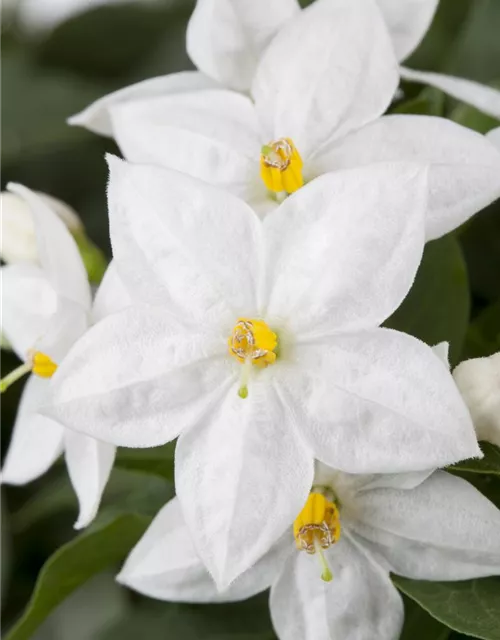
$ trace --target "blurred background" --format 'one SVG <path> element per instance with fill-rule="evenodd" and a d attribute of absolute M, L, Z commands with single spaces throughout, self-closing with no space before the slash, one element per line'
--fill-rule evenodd
<path fill-rule="evenodd" d="M 11 179 L 69 202 L 80 215 L 92 240 L 110 256 L 105 199 L 106 172 L 104 152 L 119 153 L 111 141 L 65 124 L 66 119 L 102 95 L 139 80 L 193 67 L 185 52 L 185 28 L 195 1 L 187 0 L 3 0 L 2 13 L 2 190 Z M 112 566 L 58 606 L 34 637 L 58 640 L 106 640 L 143 637 L 154 640 L 162 638 L 227 638 L 271 640 L 274 636 L 269 621 L 265 595 L 241 605 L 206 607 L 170 605 L 148 601 L 119 588 L 114 582 Z M 29 599 L 39 571 L 46 559 L 62 544 L 75 537 L 76 504 L 62 461 L 41 479 L 25 487 L 2 487 L 2 615 L 4 631 L 18 618 Z M 500 86 L 500 0 L 443 0 L 428 36 L 407 65 L 420 69 L 442 71 Z M 500 210 L 498 204 L 481 213 L 460 232 L 459 239 L 469 277 L 458 267 L 457 278 L 464 278 L 470 294 L 464 314 L 474 323 L 468 330 L 464 348 L 454 355 L 455 363 L 465 356 L 486 355 L 500 348 L 497 323 L 500 300 Z M 136 499 L 146 503 L 153 514 L 172 494 L 172 484 L 167 472 L 161 483 L 134 473 L 131 461 L 114 472 L 103 503 L 114 505 Z M 404 87 L 405 97 L 394 110 L 419 112 L 424 101 L 429 112 L 447 116 L 483 133 L 500 124 L 470 108 L 447 99 L 437 91 L 414 86 Z M 422 629 L 428 628 L 429 638 L 443 639 L 449 636 L 441 625 L 409 605 L 404 640 L 423 639 Z M 1 451 L 6 450 L 22 386 L 20 382 L 2 398 Z M 14 356 L 3 352 L 2 373 L 17 365 Z M 432 334 L 432 341 L 446 338 Z M 448 303 L 444 292 L 441 304 Z M 431 331 L 438 332 L 435 322 Z"/>

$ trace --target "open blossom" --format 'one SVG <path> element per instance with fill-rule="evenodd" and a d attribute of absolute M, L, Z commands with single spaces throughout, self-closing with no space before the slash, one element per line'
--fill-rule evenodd
<path fill-rule="evenodd" d="M 179 436 L 176 453 L 176 486 L 189 525 L 196 531 L 200 554 L 221 586 L 226 584 L 258 558 L 291 521 L 307 497 L 312 482 L 314 457 L 348 472 L 389 472 L 429 468 L 480 454 L 470 418 L 446 367 L 430 348 L 409 335 L 377 327 L 397 308 L 411 286 L 424 246 L 423 219 L 427 193 L 426 170 L 415 165 L 385 164 L 332 174 L 317 180 L 287 198 L 277 211 L 262 222 L 245 202 L 189 176 L 155 167 L 128 164 L 111 156 L 109 190 L 110 226 L 114 257 L 121 277 L 138 303 L 101 321 L 79 340 L 54 377 L 54 405 L 45 412 L 65 425 L 116 445 L 142 448 L 162 444 Z"/>
<path fill-rule="evenodd" d="M 167 77 L 135 86 L 104 99 L 72 121 L 96 129 L 95 121 L 110 123 L 107 132 L 113 135 L 128 161 L 162 165 L 202 179 L 238 195 L 263 214 L 276 208 L 284 197 L 324 174 L 378 162 L 419 162 L 429 166 L 429 194 L 425 233 L 430 240 L 449 232 L 499 196 L 500 152 L 483 136 L 442 118 L 410 115 L 382 116 L 391 102 L 399 81 L 398 64 L 385 22 L 375 0 L 320 0 L 287 20 L 268 45 L 258 53 L 249 96 L 196 81 L 190 76 Z M 241 6 L 236 2 L 199 2 L 195 15 L 205 15 L 204 7 Z M 205 42 L 201 25 L 196 30 L 200 47 Z"/>
<path fill-rule="evenodd" d="M 163 508 L 129 556 L 117 579 L 123 584 L 147 596 L 169 601 L 205 603 L 244 600 L 270 587 L 270 607 L 273 624 L 280 640 L 397 640 L 401 631 L 404 615 L 402 599 L 390 579 L 389 572 L 415 579 L 428 580 L 460 580 L 499 574 L 500 568 L 500 511 L 478 491 L 464 480 L 441 471 L 388 475 L 349 475 L 318 464 L 313 486 L 305 504 L 294 522 L 264 556 L 225 591 L 219 592 L 196 552 L 197 530 L 186 526 L 177 497 Z"/>
<path fill-rule="evenodd" d="M 470 411 L 476 431 L 479 440 L 485 440 L 495 444 L 500 447 L 500 352 L 489 357 L 466 360 L 456 367 L 453 372 L 454 379 Z"/>
<path fill-rule="evenodd" d="M 2 268 L 2 329 L 23 364 L 4 378 L 0 383 L 3 392 L 23 375 L 30 374 L 22 395 L 11 441 L 2 470 L 1 481 L 10 484 L 23 484 L 37 478 L 47 470 L 64 450 L 69 475 L 80 504 L 80 511 L 76 527 L 83 527 L 93 519 L 114 460 L 115 447 L 78 433 L 64 429 L 60 424 L 39 413 L 40 409 L 50 402 L 50 380 L 72 345 L 87 329 L 91 323 L 124 306 L 128 299 L 113 271 L 109 270 L 92 306 L 90 287 L 86 272 L 73 237 L 51 207 L 48 200 L 20 185 L 12 184 L 8 186 L 13 195 L 23 200 L 33 216 L 38 258 L 38 263 L 20 262 Z"/>

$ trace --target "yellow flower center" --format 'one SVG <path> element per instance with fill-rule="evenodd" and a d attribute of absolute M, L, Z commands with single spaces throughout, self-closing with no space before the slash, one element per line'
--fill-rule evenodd
<path fill-rule="evenodd" d="M 266 187 L 272 192 L 291 194 L 303 186 L 304 182 L 302 172 L 303 162 L 298 152 L 291 139 L 287 138 L 281 138 L 263 146 L 261 152 L 260 165 L 261 177 Z"/>
<path fill-rule="evenodd" d="M 31 372 L 40 377 L 45 378 L 51 378 L 57 369 L 57 364 L 55 364 L 49 356 L 41 352 L 35 351 L 29 351 L 27 362 L 26 362 L 15 369 L 2 379 L 0 381 L 0 392 L 4 392 L 15 382 L 25 375 Z"/>
<path fill-rule="evenodd" d="M 239 361 L 244 366 L 239 394 L 241 398 L 246 398 L 248 394 L 248 383 L 249 371 L 252 365 L 262 368 L 274 363 L 277 357 L 276 350 L 278 343 L 277 336 L 264 321 L 256 319 L 239 318 L 228 340 L 229 353 Z"/>
<path fill-rule="evenodd" d="M 309 554 L 318 553 L 322 568 L 321 578 L 325 581 L 330 581 L 333 577 L 324 557 L 323 551 L 339 540 L 341 531 L 339 511 L 335 503 L 322 493 L 312 491 L 309 496 L 305 505 L 295 521 L 293 527 L 295 541 L 298 550 L 304 550 Z"/>

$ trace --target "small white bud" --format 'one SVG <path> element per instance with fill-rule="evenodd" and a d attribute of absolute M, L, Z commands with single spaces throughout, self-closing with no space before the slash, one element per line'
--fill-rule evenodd
<path fill-rule="evenodd" d="M 37 262 L 38 258 L 33 218 L 28 203 L 18 195 L 10 192 L 2 192 L 0 196 L 1 210 L 1 230 L 2 234 L 0 250 L 0 257 L 7 263 L 12 263 L 24 261 Z M 74 210 L 63 202 L 46 194 L 37 193 L 66 225 L 73 235 L 83 230 L 82 222 Z"/>
<path fill-rule="evenodd" d="M 500 352 L 489 357 L 467 360 L 458 365 L 453 372 L 454 379 L 470 411 L 475 427 L 478 440 L 484 440 L 500 446 Z"/>

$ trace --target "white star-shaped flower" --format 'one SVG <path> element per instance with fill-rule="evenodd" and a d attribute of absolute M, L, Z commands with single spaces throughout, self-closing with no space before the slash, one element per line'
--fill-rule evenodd
<path fill-rule="evenodd" d="M 251 565 L 293 518 L 305 500 L 312 482 L 314 457 L 348 472 L 390 472 L 439 466 L 479 453 L 470 417 L 447 368 L 422 341 L 378 326 L 398 307 L 411 286 L 424 246 L 423 219 L 427 193 L 427 172 L 416 165 L 384 164 L 332 174 L 315 181 L 291 196 L 263 223 L 243 200 L 186 175 L 156 167 L 129 164 L 111 157 L 109 190 L 110 226 L 114 258 L 121 277 L 138 304 L 101 321 L 76 344 L 54 377 L 54 405 L 47 413 L 67 426 L 117 445 L 142 448 L 159 445 L 179 436 L 176 455 L 176 485 L 189 525 L 198 531 L 199 552 L 221 585 Z"/>
<path fill-rule="evenodd" d="M 50 403 L 50 379 L 72 345 L 88 328 L 91 323 L 128 304 L 128 296 L 113 269 L 109 269 L 93 303 L 86 272 L 75 242 L 65 225 L 52 209 L 50 201 L 20 185 L 10 184 L 10 191 L 23 200 L 33 218 L 36 238 L 38 262 L 20 262 L 2 268 L 2 330 L 23 364 L 4 378 L 0 383 L 3 391 L 23 375 L 31 373 L 23 391 L 10 445 L 1 474 L 2 483 L 22 485 L 42 475 L 64 450 L 68 472 L 79 501 L 80 511 L 75 527 L 80 528 L 87 525 L 95 515 L 114 460 L 115 447 L 79 433 L 65 429 L 55 421 L 38 413 L 44 406 Z"/>
<path fill-rule="evenodd" d="M 169 601 L 206 603 L 244 600 L 270 587 L 270 610 L 276 633 L 281 640 L 385 640 L 399 638 L 404 616 L 402 599 L 390 579 L 389 572 L 420 580 L 460 580 L 499 574 L 500 568 L 500 511 L 469 483 L 443 471 L 388 475 L 350 475 L 319 465 L 313 486 L 306 503 L 294 522 L 264 556 L 225 591 L 219 592 L 196 552 L 198 531 L 186 525 L 178 499 L 174 498 L 160 511 L 143 537 L 132 551 L 117 579 L 123 584 L 147 596 Z"/>
<path fill-rule="evenodd" d="M 101 100 L 71 122 L 112 134 L 128 161 L 157 164 L 198 177 L 238 195 L 263 214 L 277 207 L 282 198 L 323 174 L 379 162 L 419 162 L 429 166 L 429 197 L 426 215 L 426 237 L 433 240 L 455 228 L 500 195 L 500 153 L 485 137 L 446 119 L 427 116 L 405 115 L 382 116 L 391 102 L 399 81 L 398 64 L 383 15 L 374 0 L 320 0 L 285 21 L 269 45 L 253 56 L 255 66 L 250 95 L 225 90 L 195 76 L 177 75 L 135 86 Z M 245 13 L 239 1 L 206 0 L 199 3 L 193 18 L 200 47 L 218 42 L 224 51 L 224 38 L 203 41 L 202 33 L 210 34 L 210 20 L 201 18 L 238 7 L 240 18 Z M 249 32 L 262 32 L 258 17 Z M 274 14 L 262 8 L 260 15 Z M 225 21 L 218 22 L 231 33 Z M 415 18 L 415 24 L 426 22 Z"/>

